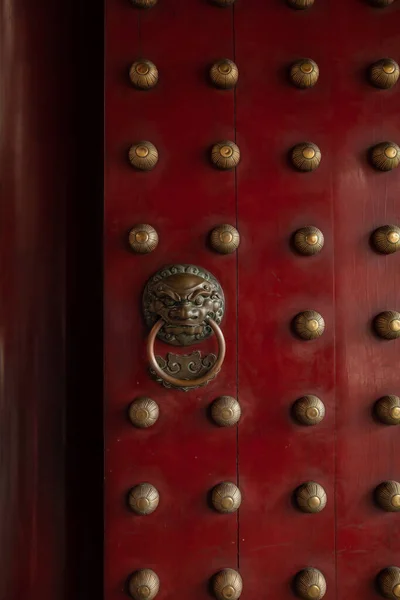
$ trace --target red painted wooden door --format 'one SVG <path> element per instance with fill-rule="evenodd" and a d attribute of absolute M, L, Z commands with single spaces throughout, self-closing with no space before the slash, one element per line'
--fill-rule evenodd
<path fill-rule="evenodd" d="M 158 598 L 239 597 L 239 577 L 215 591 L 213 576 L 226 568 L 241 574 L 243 599 L 307 596 L 328 599 L 379 598 L 384 586 L 389 598 L 400 594 L 400 576 L 396 568 L 377 575 L 389 566 L 400 566 L 399 516 L 400 474 L 398 428 L 381 420 L 399 421 L 399 315 L 400 253 L 383 253 L 398 248 L 400 169 L 395 169 L 400 138 L 400 84 L 384 89 L 376 86 L 395 82 L 399 67 L 387 60 L 372 73 L 369 66 L 383 58 L 400 60 L 400 7 L 397 1 L 377 8 L 365 0 L 299 0 L 297 9 L 283 0 L 238 0 L 221 7 L 209 0 L 161 0 L 144 10 L 126 0 L 107 0 L 106 13 L 105 296 L 105 600 L 153 596 L 152 579 L 140 586 L 129 578 L 140 569 L 151 569 L 159 578 Z M 205 386 L 187 391 L 165 387 L 150 376 L 146 351 L 147 327 L 140 302 L 147 281 L 165 265 L 193 264 L 212 273 L 222 285 L 226 306 L 221 326 L 226 342 L 226 359 L 219 374 Z M 237 485 L 243 498 L 238 511 L 220 514 L 210 502 L 210 490 L 223 481 Z M 241 405 L 241 420 L 231 427 L 219 427 L 210 417 L 210 405 L 220 396 L 233 396 Z M 159 491 L 159 504 L 152 514 L 138 515 L 128 505 L 129 490 L 146 481 Z M 149 428 L 134 427 L 128 417 L 129 404 L 141 397 L 151 398 L 159 407 L 159 419 Z M 211 247 L 209 233 L 220 224 L 231 224 L 241 234 L 238 251 L 222 255 Z M 210 80 L 209 67 L 222 58 L 233 60 L 240 73 L 233 89 L 217 89 Z M 138 224 L 150 224 L 158 234 L 158 245 L 149 253 L 135 253 L 128 243 L 128 232 Z M 232 141 L 240 150 L 240 163 L 228 171 L 211 165 L 211 146 L 220 141 Z M 320 76 L 313 87 L 299 89 L 290 77 L 290 66 L 306 56 L 318 65 Z M 147 140 L 157 148 L 158 161 L 149 172 L 138 169 L 127 160 L 130 146 Z M 151 60 L 158 70 L 158 82 L 146 91 L 134 87 L 128 73 L 133 62 Z M 302 254 L 292 238 L 295 232 L 309 225 L 321 230 L 325 243 L 318 254 Z M 322 403 L 304 419 L 321 418 L 317 424 L 300 423 L 294 412 L 295 401 L 306 396 L 316 396 Z M 184 348 L 157 341 L 158 354 L 216 351 L 216 338 Z M 308 341 L 300 337 L 292 319 L 304 311 L 311 320 Z M 374 327 L 375 316 L 389 311 L 383 333 L 393 339 L 380 337 Z M 370 240 L 375 229 L 388 225 L 382 234 L 386 245 L 378 250 Z M 296 491 L 307 482 L 319 484 L 305 489 L 306 505 L 302 511 Z M 310 151 L 300 148 L 300 164 L 292 164 L 293 148 L 305 142 Z M 375 403 L 386 395 L 395 397 L 381 402 L 387 416 L 378 418 Z M 377 148 L 378 163 L 373 166 L 373 148 L 389 140 L 389 145 Z M 392 482 L 378 498 L 376 488 L 387 480 Z M 309 251 L 316 239 L 311 236 L 304 242 Z"/>

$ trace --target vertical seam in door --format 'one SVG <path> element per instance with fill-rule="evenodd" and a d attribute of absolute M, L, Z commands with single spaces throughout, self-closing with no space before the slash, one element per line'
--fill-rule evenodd
<path fill-rule="evenodd" d="M 238 263 L 239 259 L 239 247 L 236 252 L 236 366 L 236 397 L 239 402 L 239 373 L 238 369 L 239 365 L 239 327 L 238 323 L 239 311 L 239 287 L 238 282 L 239 272 Z M 239 423 L 236 426 L 236 473 L 237 485 L 240 490 L 239 469 Z M 232 7 L 232 30 L 233 60 L 236 64 L 236 51 L 235 28 L 235 4 Z M 237 567 L 240 571 L 240 508 L 237 514 Z M 235 211 L 236 215 L 235 224 L 236 229 L 238 229 L 238 197 L 237 174 L 237 169 L 234 169 L 234 176 L 235 200 Z M 233 92 L 234 103 L 233 101 L 234 138 L 234 142 L 237 143 L 236 120 L 236 85 Z"/>
<path fill-rule="evenodd" d="M 137 25 L 138 44 L 139 51 L 139 55 L 141 58 L 142 54 L 142 48 L 141 29 L 141 16 L 142 15 L 138 14 Z"/>
<path fill-rule="evenodd" d="M 335 597 L 338 598 L 338 583 L 337 560 L 337 408 L 337 395 L 336 350 L 336 302 L 335 257 L 335 206 L 334 177 L 335 171 L 331 172 L 331 212 L 332 234 L 332 284 L 333 288 L 332 292 L 333 308 L 332 314 L 333 316 L 333 325 L 332 329 L 333 333 L 333 388 L 334 392 L 333 396 L 334 404 L 333 441 L 334 445 L 334 480 L 333 484 L 334 504 L 334 557 L 335 579 Z"/>
<path fill-rule="evenodd" d="M 332 302 L 333 306 L 332 314 L 333 358 L 333 400 L 334 404 L 333 415 L 333 458 L 334 462 L 333 469 L 334 476 L 333 487 L 333 497 L 334 526 L 333 537 L 335 593 L 335 598 L 337 600 L 339 595 L 338 588 L 338 571 L 337 548 L 337 454 L 337 439 L 338 435 L 337 426 L 337 418 L 338 408 L 337 403 L 338 399 L 337 388 L 337 366 L 336 305 L 336 270 L 335 266 L 336 252 L 335 227 L 336 205 L 336 192 L 335 188 L 336 176 L 336 161 L 332 158 L 332 166 L 330 173 L 331 219 L 332 268 Z M 329 99 L 332 107 L 335 107 L 334 98 L 335 88 L 331 83 Z M 337 144 L 332 136 L 330 146 L 331 156 L 336 157 L 336 147 L 331 146 Z M 335 124 L 336 115 L 334 110 L 332 114 L 333 122 Z M 334 47 L 335 43 L 331 37 L 330 42 Z M 333 64 L 337 67 L 336 60 Z M 335 73 L 332 80 L 335 81 Z"/>

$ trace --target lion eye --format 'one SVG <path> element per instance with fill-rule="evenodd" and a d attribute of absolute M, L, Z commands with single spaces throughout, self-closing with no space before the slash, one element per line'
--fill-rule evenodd
<path fill-rule="evenodd" d="M 167 296 L 163 296 L 161 299 L 161 300 L 165 306 L 171 307 L 172 306 L 176 303 L 174 301 L 171 297 Z"/>

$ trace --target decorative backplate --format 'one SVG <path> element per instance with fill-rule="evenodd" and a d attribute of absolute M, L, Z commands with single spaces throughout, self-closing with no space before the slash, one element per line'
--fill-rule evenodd
<path fill-rule="evenodd" d="M 310 481 L 299 486 L 295 492 L 295 497 L 298 508 L 303 512 L 310 513 L 316 513 L 320 512 L 325 508 L 327 500 L 326 492 L 322 486 L 315 482 Z"/>
<path fill-rule="evenodd" d="M 240 235 L 236 228 L 231 225 L 227 224 L 223 224 L 213 229 L 210 235 L 210 243 L 213 249 L 222 254 L 229 254 L 234 252 L 238 247 L 240 243 Z"/>
<path fill-rule="evenodd" d="M 390 340 L 400 338 L 400 313 L 396 311 L 384 311 L 376 316 L 373 323 L 375 331 L 379 337 Z"/>
<path fill-rule="evenodd" d="M 215 510 L 221 513 L 233 513 L 240 507 L 241 501 L 241 493 L 238 487 L 234 484 L 230 482 L 222 482 L 213 488 L 211 496 L 211 500 Z"/>
<path fill-rule="evenodd" d="M 151 142 L 147 141 L 141 141 L 132 145 L 129 150 L 129 160 L 132 166 L 138 170 L 149 171 L 153 169 L 156 165 L 158 161 L 158 153 L 157 149 Z"/>
<path fill-rule="evenodd" d="M 135 600 L 152 600 L 158 593 L 160 586 L 160 582 L 158 576 L 153 570 L 145 568 L 136 571 L 131 575 L 128 586 L 130 595 Z"/>
<path fill-rule="evenodd" d="M 322 401 L 316 395 L 307 395 L 298 399 L 293 406 L 293 415 L 298 422 L 304 425 L 311 426 L 318 424 L 325 418 L 325 407 Z"/>
<path fill-rule="evenodd" d="M 210 272 L 197 266 L 185 264 L 183 265 L 170 265 L 164 267 L 154 275 L 148 281 L 143 294 L 143 308 L 146 324 L 150 329 L 161 318 L 166 323 L 157 335 L 162 341 L 177 346 L 186 346 L 210 337 L 212 329 L 205 321 L 210 316 L 219 326 L 223 317 L 225 306 L 224 294 L 218 281 Z"/>
<path fill-rule="evenodd" d="M 241 414 L 241 408 L 239 402 L 234 398 L 230 396 L 222 396 L 214 400 L 211 407 L 211 417 L 216 424 L 222 427 L 230 427 L 236 424 L 240 420 Z"/>
<path fill-rule="evenodd" d="M 130 490 L 128 501 L 131 510 L 140 515 L 147 515 L 153 513 L 159 505 L 159 494 L 157 489 L 149 483 L 142 483 L 137 485 Z"/>
<path fill-rule="evenodd" d="M 395 395 L 387 395 L 377 400 L 375 407 L 375 413 L 378 419 L 383 423 L 389 425 L 400 425 L 400 398 Z"/>
<path fill-rule="evenodd" d="M 325 323 L 321 314 L 313 310 L 307 310 L 296 315 L 296 316 L 293 320 L 293 328 L 298 337 L 304 340 L 312 340 L 318 338 L 324 333 L 325 327 Z"/>
<path fill-rule="evenodd" d="M 148 428 L 155 424 L 159 416 L 159 408 L 157 403 L 149 397 L 137 397 L 131 404 L 129 410 L 129 418 L 132 424 L 133 425 L 138 428 Z"/>
<path fill-rule="evenodd" d="M 239 164 L 240 160 L 240 151 L 238 146 L 234 142 L 227 140 L 216 143 L 213 146 L 211 152 L 211 160 L 215 167 L 222 170 L 226 170 L 234 168 Z"/>
<path fill-rule="evenodd" d="M 129 75 L 131 83 L 138 89 L 143 90 L 147 90 L 153 88 L 157 84 L 158 80 L 158 70 L 155 64 L 149 60 L 143 59 L 133 63 L 130 68 Z"/>
<path fill-rule="evenodd" d="M 387 512 L 400 512 L 400 483 L 391 480 L 381 483 L 375 490 L 375 497 L 376 501 L 381 508 Z"/>
<path fill-rule="evenodd" d="M 314 255 L 320 252 L 324 245 L 324 236 L 321 230 L 313 226 L 305 226 L 295 232 L 293 236 L 293 243 L 294 247 L 299 254 L 310 256 Z"/>
<path fill-rule="evenodd" d="M 400 568 L 396 566 L 389 566 L 381 571 L 377 577 L 377 581 L 380 593 L 383 597 L 394 600 L 400 598 Z"/>
<path fill-rule="evenodd" d="M 371 65 L 369 69 L 369 78 L 371 83 L 376 87 L 382 89 L 390 89 L 396 84 L 399 78 L 399 66 L 396 61 L 390 58 L 384 58 Z"/>
<path fill-rule="evenodd" d="M 371 237 L 371 241 L 375 249 L 379 252 L 383 254 L 391 254 L 397 252 L 400 248 L 400 227 L 393 225 L 386 225 L 378 228 L 374 231 Z"/>
<path fill-rule="evenodd" d="M 167 374 L 177 378 L 177 379 L 190 381 L 201 377 L 211 370 L 215 364 L 217 359 L 216 355 L 212 353 L 203 356 L 201 352 L 197 350 L 189 354 L 181 354 L 167 353 L 166 359 L 158 355 L 155 357 L 160 368 Z M 188 391 L 195 388 L 194 386 L 186 387 L 181 385 L 175 386 L 161 378 L 151 369 L 150 371 L 155 380 L 167 388 L 179 389 L 183 391 Z M 196 388 L 201 387 L 208 384 L 210 379 Z"/>
<path fill-rule="evenodd" d="M 297 145 L 292 149 L 291 153 L 291 157 L 292 163 L 295 168 L 300 171 L 307 172 L 313 171 L 317 169 L 321 161 L 321 152 L 318 146 L 311 142 L 304 142 Z"/>
<path fill-rule="evenodd" d="M 383 171 L 389 171 L 397 168 L 400 162 L 400 149 L 398 145 L 394 142 L 389 141 L 385 141 L 374 146 L 370 152 L 370 156 L 372 164 L 376 169 Z"/>
<path fill-rule="evenodd" d="M 145 8 L 145 9 L 154 7 L 157 3 L 158 0 L 131 0 L 131 3 L 136 7 L 141 8 Z"/>
<path fill-rule="evenodd" d="M 300 10 L 309 8 L 313 6 L 315 0 L 287 0 L 289 6 L 295 9 Z"/>
<path fill-rule="evenodd" d="M 151 225 L 147 224 L 138 224 L 131 229 L 129 233 L 129 243 L 132 250 L 136 253 L 142 254 L 146 254 L 151 252 L 157 247 L 159 239 L 157 232 Z"/>
<path fill-rule="evenodd" d="M 215 87 L 222 89 L 232 89 L 237 83 L 239 74 L 237 65 L 229 59 L 225 58 L 219 60 L 215 63 L 212 66 L 209 73 L 211 81 Z"/>
<path fill-rule="evenodd" d="M 297 574 L 294 581 L 294 585 L 297 595 L 305 600 L 319 600 L 326 594 L 326 581 L 324 576 L 321 571 L 312 567 L 304 569 Z"/>
<path fill-rule="evenodd" d="M 230 6 L 234 4 L 235 0 L 212 0 L 212 3 L 217 5 L 221 7 L 226 7 Z"/>
<path fill-rule="evenodd" d="M 314 87 L 318 80 L 319 76 L 319 69 L 317 63 L 311 59 L 307 58 L 303 58 L 292 64 L 290 71 L 290 77 L 291 81 L 296 87 L 301 88 L 309 88 Z"/>
<path fill-rule="evenodd" d="M 242 578 L 238 572 L 232 569 L 228 568 L 222 570 L 216 574 L 214 576 L 212 580 L 212 587 L 214 595 L 217 600 L 238 600 L 242 592 L 243 586 Z"/>

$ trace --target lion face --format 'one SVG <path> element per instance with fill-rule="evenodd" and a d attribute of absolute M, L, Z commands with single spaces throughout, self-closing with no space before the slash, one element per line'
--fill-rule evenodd
<path fill-rule="evenodd" d="M 224 297 L 221 287 L 215 277 L 203 269 L 189 265 L 176 265 L 162 270 L 153 277 L 146 286 L 143 299 L 146 321 L 150 327 L 161 317 L 165 323 L 159 334 L 160 338 L 173 345 L 188 345 L 210 336 L 212 331 L 206 320 L 210 317 L 219 324 L 222 319 L 224 307 Z"/>

